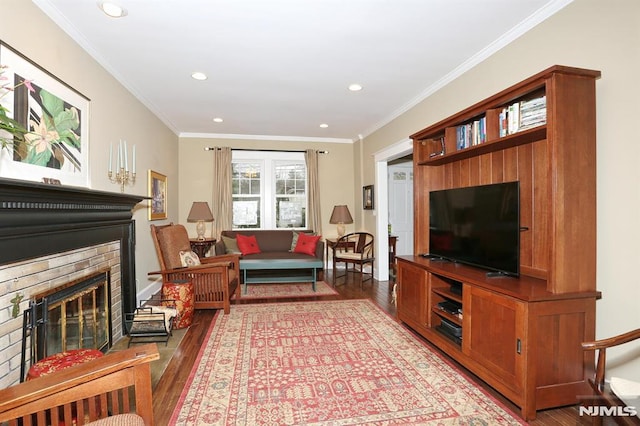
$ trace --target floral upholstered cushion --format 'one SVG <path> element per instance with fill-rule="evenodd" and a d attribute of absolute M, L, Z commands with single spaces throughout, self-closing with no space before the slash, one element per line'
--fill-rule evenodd
<path fill-rule="evenodd" d="M 89 361 L 102 357 L 103 353 L 99 350 L 95 349 L 83 348 L 85 349 L 72 349 L 51 355 L 35 363 L 28 371 L 27 380 L 29 380 L 47 375 L 57 371 L 61 370 Z"/>
<path fill-rule="evenodd" d="M 198 256 L 195 252 L 191 251 L 180 251 L 179 253 L 182 266 L 187 267 L 196 266 L 201 264 L 200 260 Z"/>

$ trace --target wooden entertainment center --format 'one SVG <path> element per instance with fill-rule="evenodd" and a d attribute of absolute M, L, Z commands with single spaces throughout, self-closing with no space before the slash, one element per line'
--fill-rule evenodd
<path fill-rule="evenodd" d="M 586 380 L 587 370 L 593 367 L 593 354 L 583 352 L 581 342 L 595 339 L 595 309 L 600 293 L 596 288 L 596 128 L 595 83 L 601 72 L 562 66 L 553 66 L 411 136 L 414 142 L 414 256 L 398 256 L 398 318 L 489 384 L 519 407 L 524 420 L 535 419 L 537 410 L 579 403 L 581 396 L 591 394 Z M 485 270 L 459 263 L 431 260 L 420 255 L 429 252 L 429 191 L 511 181 L 520 181 L 520 277 L 488 277 Z M 502 112 L 514 105 L 521 109 L 521 123 L 525 123 L 526 104 L 541 99 L 547 103 L 541 121 L 519 129 L 501 130 Z M 461 143 L 460 130 L 465 127 L 473 130 L 473 142 Z M 444 304 L 460 307 L 459 312 L 441 309 Z M 487 136 L 475 137 L 479 122 Z M 442 332 L 453 323 L 455 334 Z"/>

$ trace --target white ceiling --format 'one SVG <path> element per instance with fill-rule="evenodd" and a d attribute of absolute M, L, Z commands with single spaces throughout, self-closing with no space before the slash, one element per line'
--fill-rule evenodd
<path fill-rule="evenodd" d="M 128 16 L 117 19 L 107 17 L 99 8 L 97 0 L 31 0 L 37 5 L 179 136 L 242 136 L 307 140 L 351 141 L 368 135 L 448 82 L 565 6 L 573 0 L 112 0 L 127 10 Z M 195 70 L 208 74 L 206 81 L 194 81 L 190 76 Z M 349 92 L 346 86 L 358 82 L 365 88 L 358 92 Z M 224 118 L 223 123 L 213 123 L 214 116 Z M 328 128 L 319 128 L 320 123 L 328 123 Z"/>

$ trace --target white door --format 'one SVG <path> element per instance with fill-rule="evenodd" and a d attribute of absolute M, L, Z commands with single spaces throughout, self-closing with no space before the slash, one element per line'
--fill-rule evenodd
<path fill-rule="evenodd" d="M 413 165 L 411 162 L 388 166 L 388 177 L 389 223 L 391 226 L 391 235 L 397 236 L 397 255 L 409 255 L 413 254 Z"/>

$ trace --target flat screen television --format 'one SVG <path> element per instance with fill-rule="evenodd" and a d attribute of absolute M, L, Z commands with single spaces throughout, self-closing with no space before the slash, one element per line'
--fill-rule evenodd
<path fill-rule="evenodd" d="M 519 196 L 519 182 L 510 182 L 434 191 L 430 192 L 429 225 L 429 257 L 462 263 L 486 269 L 498 275 L 519 276 L 520 231 Z"/>

